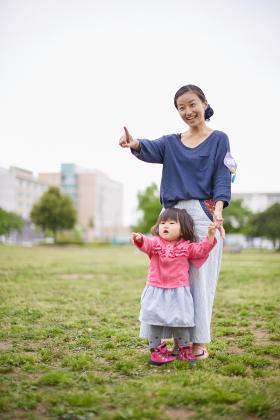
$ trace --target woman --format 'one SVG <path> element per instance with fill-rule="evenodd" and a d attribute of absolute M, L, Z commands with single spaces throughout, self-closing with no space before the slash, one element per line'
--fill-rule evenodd
<path fill-rule="evenodd" d="M 190 332 L 190 339 L 193 343 L 193 352 L 199 360 L 209 357 L 206 345 L 211 341 L 210 328 L 213 303 L 220 267 L 222 251 L 222 241 L 224 235 L 222 211 L 229 203 L 231 195 L 231 174 L 225 159 L 230 150 L 228 138 L 226 134 L 220 131 L 212 129 L 205 124 L 215 112 L 209 105 L 203 92 L 200 88 L 194 85 L 187 85 L 180 88 L 175 94 L 174 103 L 182 119 L 188 125 L 188 130 L 180 134 L 173 134 L 164 136 L 156 140 L 138 139 L 133 138 L 125 127 L 125 134 L 120 139 L 119 143 L 121 147 L 130 148 L 132 153 L 141 160 L 152 163 L 159 163 L 163 165 L 160 192 L 160 199 L 164 208 L 175 207 L 186 209 L 193 219 L 195 226 L 195 232 L 199 241 L 203 240 L 207 234 L 209 220 L 218 223 L 220 233 L 217 237 L 217 245 L 204 265 L 199 269 L 192 266 L 190 272 L 190 281 L 195 311 L 195 325 Z M 148 334 L 146 324 L 142 324 L 141 336 L 145 338 Z M 163 338 L 170 337 L 170 331 L 166 330 Z"/>

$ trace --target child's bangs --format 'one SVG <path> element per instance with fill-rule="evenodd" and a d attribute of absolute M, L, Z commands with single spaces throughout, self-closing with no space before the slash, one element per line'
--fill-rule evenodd
<path fill-rule="evenodd" d="M 170 220 L 177 222 L 178 222 L 179 218 L 178 211 L 178 209 L 174 208 L 167 208 L 160 216 L 160 222 Z"/>

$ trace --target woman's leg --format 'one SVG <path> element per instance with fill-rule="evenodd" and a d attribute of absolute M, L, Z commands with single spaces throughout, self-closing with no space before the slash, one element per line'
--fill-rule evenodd
<path fill-rule="evenodd" d="M 190 329 L 190 339 L 194 344 L 193 351 L 196 353 L 202 353 L 201 347 L 206 348 L 205 344 L 211 342 L 211 336 L 210 329 L 214 297 L 220 268 L 223 242 L 219 233 L 216 234 L 217 244 L 210 253 L 207 261 L 198 269 L 191 264 L 190 269 L 190 279 L 191 291 L 194 301 L 195 323 L 195 327 Z M 208 227 L 211 221 L 205 213 L 198 200 L 189 200 L 180 202 L 175 206 L 179 208 L 185 208 L 192 217 L 194 221 L 195 231 L 198 241 L 202 241 L 205 237 L 207 235 Z"/>

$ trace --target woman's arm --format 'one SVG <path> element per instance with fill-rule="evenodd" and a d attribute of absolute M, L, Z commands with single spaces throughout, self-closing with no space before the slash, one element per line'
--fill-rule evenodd
<path fill-rule="evenodd" d="M 133 150 L 138 151 L 140 150 L 140 142 L 136 139 L 133 138 L 126 127 L 124 127 L 124 129 L 125 133 L 122 135 L 119 141 L 119 145 L 124 148 L 129 148 Z"/>
<path fill-rule="evenodd" d="M 228 206 L 231 196 L 231 175 L 230 171 L 223 161 L 226 155 L 230 150 L 229 140 L 225 133 L 221 133 L 221 137 L 219 139 L 215 156 L 214 162 L 213 185 L 213 199 L 217 204 L 217 213 L 221 211 L 221 204 L 224 207 Z"/>
<path fill-rule="evenodd" d="M 119 145 L 124 148 L 130 148 L 132 153 L 139 159 L 146 162 L 153 163 L 163 163 L 165 146 L 164 137 L 154 140 L 143 139 L 139 140 L 132 137 L 128 131 L 126 127 L 124 127 L 125 132 L 123 136 L 119 139 Z"/>

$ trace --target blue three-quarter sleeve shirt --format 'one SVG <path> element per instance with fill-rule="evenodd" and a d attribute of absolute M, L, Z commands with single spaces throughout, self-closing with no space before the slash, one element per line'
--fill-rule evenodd
<path fill-rule="evenodd" d="M 140 139 L 140 151 L 131 150 L 136 157 L 145 162 L 163 164 L 160 191 L 160 198 L 161 202 L 165 208 L 173 207 L 180 200 L 196 199 L 199 200 L 211 199 L 224 202 L 224 208 L 228 205 L 231 195 L 231 175 L 229 170 L 224 163 L 224 158 L 226 154 L 230 149 L 229 141 L 227 135 L 221 131 L 215 130 L 201 143 L 197 146 L 193 148 L 187 147 L 182 143 L 180 134 L 176 134 L 166 135 L 156 140 Z"/>

